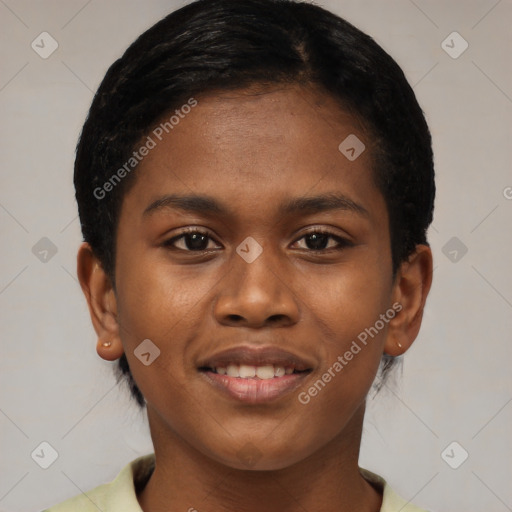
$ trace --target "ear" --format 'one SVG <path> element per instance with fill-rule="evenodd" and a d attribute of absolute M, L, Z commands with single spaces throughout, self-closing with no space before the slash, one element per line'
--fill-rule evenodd
<path fill-rule="evenodd" d="M 106 360 L 112 361 L 121 357 L 124 352 L 119 333 L 119 325 L 117 319 L 117 302 L 111 281 L 103 269 L 99 261 L 94 254 L 91 247 L 88 243 L 82 243 L 77 254 L 77 273 L 80 284 L 87 301 L 92 323 L 98 337 L 96 350 L 99 356 Z"/>
<path fill-rule="evenodd" d="M 410 256 L 407 261 L 403 262 L 398 270 L 393 287 L 393 301 L 401 306 L 397 314 L 390 322 L 384 349 L 385 353 L 392 356 L 399 356 L 407 351 L 418 335 L 422 320 L 426 300 L 432 284 L 433 261 L 430 246 L 419 244 Z"/>

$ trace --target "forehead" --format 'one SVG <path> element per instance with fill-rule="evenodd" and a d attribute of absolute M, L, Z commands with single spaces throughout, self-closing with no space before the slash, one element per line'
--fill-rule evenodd
<path fill-rule="evenodd" d="M 135 184 L 124 199 L 132 207 L 142 211 L 164 194 L 205 194 L 223 199 L 231 205 L 230 211 L 241 207 L 266 209 L 282 200 L 307 195 L 340 192 L 359 204 L 373 202 L 378 209 L 384 204 L 373 183 L 371 148 L 372 142 L 363 127 L 354 116 L 343 110 L 334 98 L 313 89 L 296 86 L 287 86 L 265 90 L 244 90 L 197 96 L 197 106 L 178 111 L 170 124 L 171 113 L 163 117 L 162 123 L 149 133 L 154 146 L 137 166 Z"/>

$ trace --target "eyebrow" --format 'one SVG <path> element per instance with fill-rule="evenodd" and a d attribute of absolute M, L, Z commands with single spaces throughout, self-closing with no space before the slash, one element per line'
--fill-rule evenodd
<path fill-rule="evenodd" d="M 319 213 L 327 211 L 336 210 L 349 211 L 365 217 L 369 217 L 369 211 L 361 205 L 343 194 L 336 193 L 322 195 L 298 197 L 284 202 L 278 207 L 278 214 L 282 216 L 300 213 L 306 214 Z M 173 208 L 200 214 L 221 215 L 229 216 L 232 212 L 229 208 L 210 196 L 202 195 L 185 195 L 170 194 L 161 197 L 152 202 L 143 212 L 143 217 L 148 217 L 155 213 L 166 209 Z"/>

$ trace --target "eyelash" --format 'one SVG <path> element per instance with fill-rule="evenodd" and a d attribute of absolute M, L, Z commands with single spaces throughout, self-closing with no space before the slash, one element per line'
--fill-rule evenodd
<path fill-rule="evenodd" d="M 315 228 L 305 234 L 294 242 L 295 243 L 311 235 L 316 234 L 325 235 L 339 243 L 337 247 L 333 247 L 321 249 L 300 249 L 316 253 L 332 251 L 340 251 L 346 248 L 354 245 L 352 242 L 329 231 L 321 228 Z M 174 247 L 174 243 L 188 235 L 195 234 L 203 235 L 211 240 L 215 241 L 208 232 L 197 228 L 190 228 L 183 231 L 178 235 L 166 241 L 162 244 L 164 247 L 179 251 L 195 253 L 203 253 L 209 251 L 208 249 L 200 250 L 193 250 Z"/>

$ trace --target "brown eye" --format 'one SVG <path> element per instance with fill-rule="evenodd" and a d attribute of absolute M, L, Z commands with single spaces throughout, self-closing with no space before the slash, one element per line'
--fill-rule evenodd
<path fill-rule="evenodd" d="M 201 231 L 195 230 L 183 233 L 163 243 L 164 246 L 186 251 L 205 251 L 205 250 L 217 248 L 217 246 L 209 247 L 209 243 L 213 241 L 207 233 Z"/>
<path fill-rule="evenodd" d="M 314 251 L 321 251 L 331 249 L 338 249 L 338 250 L 351 245 L 349 241 L 329 232 L 319 231 L 311 232 L 305 235 L 296 242 L 297 243 L 304 239 L 306 247 L 302 247 L 302 248 Z"/>

